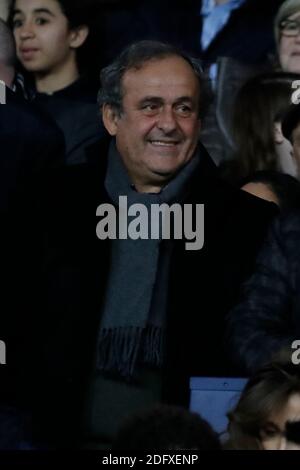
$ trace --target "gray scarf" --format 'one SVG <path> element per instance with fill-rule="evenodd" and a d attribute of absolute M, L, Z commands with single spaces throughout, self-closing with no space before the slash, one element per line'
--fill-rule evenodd
<path fill-rule="evenodd" d="M 166 252 L 163 257 L 159 256 L 160 248 L 160 239 L 151 239 L 150 234 L 148 239 L 122 239 L 112 240 L 111 268 L 106 291 L 97 349 L 97 369 L 103 371 L 116 372 L 122 376 L 128 378 L 132 377 L 137 363 L 147 364 L 158 367 L 162 366 L 163 354 L 163 345 L 170 252 Z M 138 193 L 131 184 L 129 177 L 114 142 L 110 145 L 105 185 L 108 193 L 117 208 L 119 204 L 119 196 L 127 196 L 128 208 L 131 204 L 140 203 L 147 207 L 149 215 L 152 204 L 172 203 L 185 199 L 188 182 L 199 161 L 197 157 L 193 158 L 169 184 L 159 194 Z M 132 218 L 128 217 L 128 225 Z M 150 233 L 150 219 L 148 223 Z"/>

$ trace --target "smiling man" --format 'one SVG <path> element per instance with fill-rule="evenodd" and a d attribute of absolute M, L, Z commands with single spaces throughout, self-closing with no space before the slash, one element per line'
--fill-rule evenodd
<path fill-rule="evenodd" d="M 42 186 L 46 194 L 38 215 L 29 220 L 28 210 L 26 216 L 29 237 L 25 236 L 26 249 L 21 252 L 31 258 L 19 265 L 33 267 L 35 278 L 22 277 L 31 281 L 28 290 L 34 285 L 33 302 L 27 311 L 36 312 L 34 324 L 36 335 L 32 342 L 30 375 L 35 383 L 30 394 L 35 409 L 37 437 L 46 439 L 59 446 L 109 447 L 122 420 L 132 412 L 163 402 L 188 406 L 190 375 L 223 374 L 225 365 L 222 341 L 224 317 L 235 301 L 242 281 L 251 271 L 253 260 L 273 213 L 269 205 L 241 191 L 228 187 L 218 179 L 216 168 L 199 140 L 202 117 L 207 105 L 207 84 L 198 62 L 170 45 L 158 42 L 143 41 L 129 46 L 114 62 L 102 71 L 99 99 L 104 124 L 112 138 L 90 147 L 86 165 L 69 167 L 64 175 Z M 128 209 L 143 205 L 150 214 L 152 205 L 159 205 L 197 208 L 198 204 L 204 204 L 204 247 L 190 251 L 186 249 L 187 236 L 178 239 L 173 233 L 167 240 L 160 237 L 115 238 L 99 239 L 96 234 L 97 208 L 102 204 L 114 205 L 121 223 L 133 224 L 130 215 L 124 219 L 119 201 L 126 197 Z M 33 254 L 44 239 L 48 241 L 38 252 L 43 254 L 41 271 L 36 267 Z"/>
<path fill-rule="evenodd" d="M 199 105 L 200 93 L 198 80 L 192 67 L 186 60 L 177 56 L 171 56 L 161 60 L 151 60 L 140 68 L 129 69 L 124 75 L 122 83 L 123 97 L 122 109 L 118 110 L 112 103 L 105 103 L 103 107 L 103 117 L 105 125 L 110 134 L 116 137 L 116 146 L 137 190 L 141 192 L 159 192 L 164 185 L 182 168 L 190 161 L 194 154 L 198 140 L 200 128 Z"/>

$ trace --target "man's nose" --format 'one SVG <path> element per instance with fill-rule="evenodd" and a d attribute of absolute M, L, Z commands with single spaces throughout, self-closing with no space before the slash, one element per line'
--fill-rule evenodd
<path fill-rule="evenodd" d="M 159 114 L 158 119 L 157 125 L 159 129 L 163 130 L 165 133 L 169 133 L 175 130 L 177 126 L 176 115 L 175 117 L 174 112 L 172 108 L 168 108 L 166 107 L 161 110 Z"/>

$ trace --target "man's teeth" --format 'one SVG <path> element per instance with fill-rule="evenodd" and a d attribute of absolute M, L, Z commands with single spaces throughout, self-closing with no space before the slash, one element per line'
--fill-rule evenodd
<path fill-rule="evenodd" d="M 170 142 L 170 141 L 150 140 L 151 144 L 159 146 L 173 146 L 177 144 L 177 142 L 175 141 Z"/>

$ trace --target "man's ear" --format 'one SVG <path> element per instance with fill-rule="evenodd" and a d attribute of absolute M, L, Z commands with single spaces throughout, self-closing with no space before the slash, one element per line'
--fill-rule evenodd
<path fill-rule="evenodd" d="M 70 47 L 74 49 L 76 49 L 82 46 L 86 40 L 89 34 L 89 27 L 86 25 L 81 25 L 77 27 L 72 29 L 70 35 Z"/>
<path fill-rule="evenodd" d="M 102 117 L 104 125 L 106 129 L 109 133 L 111 136 L 115 136 L 117 132 L 118 127 L 118 123 L 119 117 L 117 112 L 111 105 L 107 104 L 105 104 L 102 109 Z"/>

